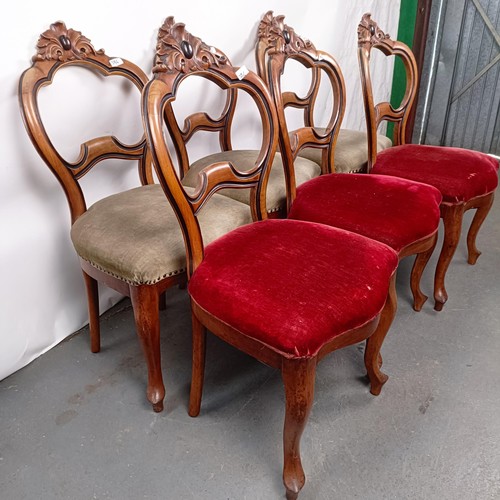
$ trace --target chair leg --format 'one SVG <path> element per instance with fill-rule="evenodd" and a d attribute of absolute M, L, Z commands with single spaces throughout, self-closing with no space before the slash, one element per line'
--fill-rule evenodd
<path fill-rule="evenodd" d="M 305 475 L 302 467 L 300 453 L 300 440 L 308 418 L 313 403 L 316 366 L 316 358 L 308 359 L 292 360 L 284 359 L 281 370 L 285 389 L 286 407 L 283 436 L 284 452 L 284 459 L 283 480 L 286 490 L 286 500 L 296 500 L 305 482 Z"/>
<path fill-rule="evenodd" d="M 365 365 L 370 383 L 370 392 L 374 395 L 379 395 L 383 385 L 388 381 L 388 376 L 381 371 L 382 362 L 382 358 L 380 354 L 380 350 L 387 333 L 394 319 L 397 309 L 396 280 L 396 275 L 394 274 L 391 279 L 387 299 L 384 307 L 382 311 L 379 323 L 374 333 L 367 339 L 364 358 Z"/>
<path fill-rule="evenodd" d="M 155 412 L 161 412 L 163 409 L 163 402 L 165 394 L 165 390 L 162 377 L 161 366 L 160 337 L 159 304 L 159 296 L 157 291 L 153 286 L 147 285 L 140 285 L 138 286 L 130 286 L 130 296 L 133 308 L 137 333 L 145 355 L 148 372 L 147 398 L 152 405 Z"/>
<path fill-rule="evenodd" d="M 89 321 L 90 342 L 91 352 L 96 353 L 100 351 L 100 332 L 99 309 L 98 282 L 84 271 L 82 269 L 86 290 L 88 307 Z"/>
<path fill-rule="evenodd" d="M 428 297 L 424 294 L 422 292 L 420 288 L 420 283 L 423 272 L 435 248 L 437 241 L 437 232 L 436 234 L 431 247 L 427 250 L 416 255 L 413 267 L 411 272 L 410 285 L 413 297 L 413 307 L 415 311 L 420 311 L 423 305 L 426 301 Z"/>
<path fill-rule="evenodd" d="M 476 238 L 479 231 L 490 210 L 494 200 L 494 193 L 491 194 L 481 199 L 478 205 L 469 229 L 467 237 L 468 257 L 468 264 L 474 265 L 481 253 L 476 246 Z"/>
<path fill-rule="evenodd" d="M 192 376 L 190 393 L 189 408 L 188 412 L 191 417 L 195 417 L 199 415 L 201 406 L 204 378 L 206 350 L 206 329 L 197 318 L 193 312 L 192 314 Z"/>
<path fill-rule="evenodd" d="M 435 304 L 434 309 L 437 311 L 441 311 L 448 298 L 444 283 L 446 273 L 459 242 L 461 231 L 464 209 L 464 205 L 442 205 L 441 209 L 444 226 L 444 239 L 443 244 L 435 272 L 434 291 Z"/>

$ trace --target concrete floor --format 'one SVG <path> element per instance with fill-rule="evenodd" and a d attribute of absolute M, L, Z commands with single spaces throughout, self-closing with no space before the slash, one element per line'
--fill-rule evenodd
<path fill-rule="evenodd" d="M 162 313 L 163 363 L 167 394 L 165 412 L 155 415 L 145 401 L 145 366 L 135 334 L 130 303 L 126 299 L 102 317 L 103 350 L 98 355 L 89 353 L 87 329 L 82 331 L 0 383 L 0 498 L 7 500 L 36 499 L 174 499 L 284 499 L 281 477 L 282 457 L 281 437 L 284 397 L 279 374 L 210 336 L 206 383 L 201 416 L 193 420 L 186 413 L 190 373 L 190 324 L 186 291 L 170 290 L 167 310 Z M 399 311 L 383 347 L 384 371 L 391 377 L 378 398 L 370 395 L 364 375 L 361 344 L 327 356 L 318 368 L 314 409 L 302 440 L 302 452 L 307 481 L 300 499 L 395 499 L 500 499 L 500 205 L 497 201 L 477 243 L 484 252 L 475 268 L 466 264 L 465 242 L 460 245 L 447 277 L 449 300 L 441 314 L 434 312 L 429 302 L 420 314 L 411 311 L 408 279 L 411 262 L 403 260 L 398 277 Z M 434 257 L 422 283 L 425 292 L 431 292 Z"/>

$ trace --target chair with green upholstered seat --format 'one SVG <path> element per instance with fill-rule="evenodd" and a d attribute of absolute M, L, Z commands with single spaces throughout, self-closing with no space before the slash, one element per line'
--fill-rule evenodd
<path fill-rule="evenodd" d="M 151 157 L 144 136 L 135 144 L 126 144 L 112 135 L 90 139 L 80 146 L 80 157 L 74 162 L 69 161 L 57 150 L 46 129 L 39 106 L 39 94 L 45 86 L 52 84 L 56 73 L 77 66 L 105 77 L 118 78 L 140 92 L 147 81 L 146 75 L 135 65 L 125 59 L 107 56 L 103 50 L 95 50 L 88 39 L 79 32 L 65 27 L 63 22 L 56 22 L 40 36 L 32 66 L 22 74 L 19 84 L 19 94 L 21 113 L 29 135 L 37 151 L 61 184 L 68 201 L 71 215 L 71 237 L 80 260 L 87 292 L 90 326 L 91 350 L 97 353 L 100 349 L 98 281 L 131 298 L 137 331 L 146 359 L 148 374 L 147 397 L 155 411 L 162 411 L 165 392 L 161 371 L 159 310 L 160 298 L 168 287 L 185 281 L 186 260 L 182 235 L 175 215 L 160 186 L 153 183 Z M 138 187 L 111 195 L 96 202 L 88 208 L 81 179 L 102 161 L 112 159 L 129 160 L 139 164 Z M 222 196 L 214 196 L 211 204 L 204 213 L 204 237 L 211 242 L 228 231 L 251 221 L 247 206 Z"/>

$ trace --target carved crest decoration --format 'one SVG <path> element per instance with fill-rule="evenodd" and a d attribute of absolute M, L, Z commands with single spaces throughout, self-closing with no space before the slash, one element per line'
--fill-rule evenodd
<path fill-rule="evenodd" d="M 390 34 L 385 34 L 379 27 L 377 23 L 371 19 L 371 13 L 364 14 L 360 23 L 359 23 L 357 32 L 358 34 L 358 42 L 364 43 L 367 42 L 374 44 L 378 43 L 386 39 L 390 38 Z"/>
<path fill-rule="evenodd" d="M 221 67 L 228 63 L 227 57 L 217 49 L 206 44 L 199 38 L 194 36 L 185 29 L 185 24 L 181 23 L 175 23 L 173 16 L 169 16 L 165 21 L 159 31 L 153 73 L 170 73 L 177 72 L 188 73 L 192 71 L 208 69 L 211 66 Z"/>
<path fill-rule="evenodd" d="M 258 38 L 261 40 L 266 40 L 268 45 L 271 47 L 270 52 L 287 54 L 296 53 L 302 50 L 315 50 L 314 45 L 309 40 L 305 40 L 295 33 L 293 28 L 285 24 L 283 15 L 274 16 L 272 11 L 268 11 L 259 23 L 258 32 Z"/>
<path fill-rule="evenodd" d="M 39 61 L 50 61 L 57 60 L 63 62 L 86 59 L 89 55 L 105 54 L 102 49 L 96 51 L 88 38 L 82 35 L 81 32 L 71 29 L 67 29 L 65 23 L 61 21 L 57 21 L 51 25 L 49 29 L 41 34 L 37 43 L 37 52 L 32 59 L 34 62 Z"/>

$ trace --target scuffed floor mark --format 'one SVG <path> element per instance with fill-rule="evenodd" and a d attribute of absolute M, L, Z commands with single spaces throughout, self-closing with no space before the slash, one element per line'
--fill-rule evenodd
<path fill-rule="evenodd" d="M 433 396 L 429 396 L 419 407 L 419 409 L 420 413 L 425 414 L 431 403 L 434 399 L 434 397 Z"/>
<path fill-rule="evenodd" d="M 75 418 L 78 414 L 79 413 L 74 410 L 68 410 L 63 412 L 56 417 L 55 421 L 58 426 L 64 425 L 66 424 Z"/>

